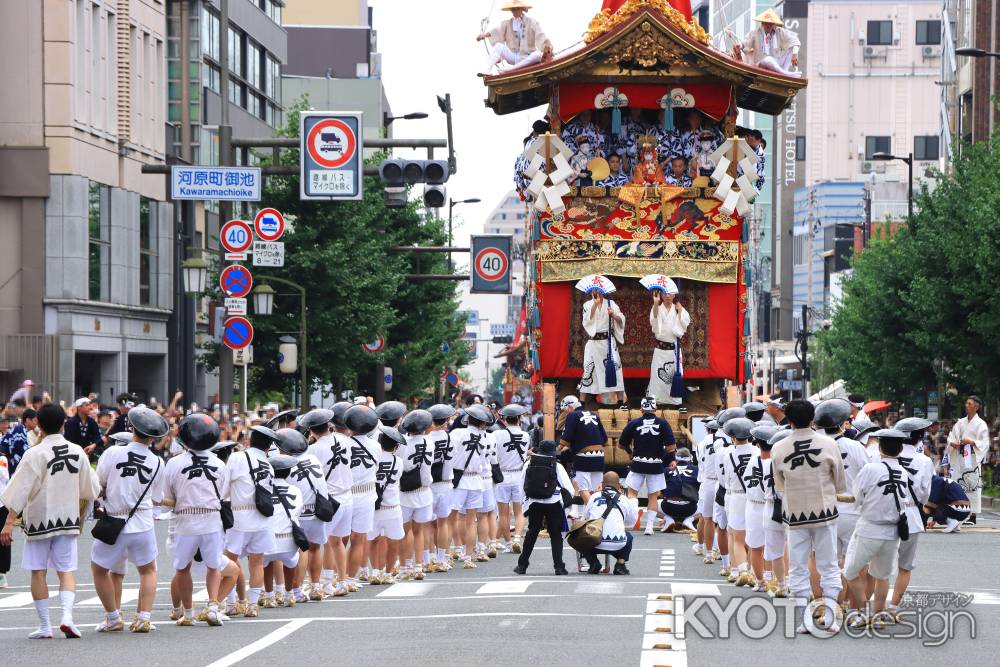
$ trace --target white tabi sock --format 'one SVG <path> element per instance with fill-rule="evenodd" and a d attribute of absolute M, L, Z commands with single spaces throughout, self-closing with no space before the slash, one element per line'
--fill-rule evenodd
<path fill-rule="evenodd" d="M 321 581 L 333 581 L 334 577 L 334 570 L 322 569 L 321 572 Z M 312 583 L 317 583 L 316 581 Z"/>
<path fill-rule="evenodd" d="M 647 511 L 646 516 L 646 527 L 649 528 L 655 526 L 656 516 L 656 512 Z"/>
<path fill-rule="evenodd" d="M 285 588 L 283 584 L 275 584 L 274 589 L 275 594 L 279 594 L 283 595 L 285 591 Z"/>
<path fill-rule="evenodd" d="M 259 600 L 261 593 L 261 588 L 248 588 L 247 601 L 251 604 L 257 604 Z"/>
<path fill-rule="evenodd" d="M 62 614 L 62 623 L 72 625 L 73 623 L 73 606 L 75 598 L 75 592 L 71 591 L 60 591 L 59 595 Z"/>
<path fill-rule="evenodd" d="M 237 602 L 237 594 L 235 588 L 233 588 L 226 597 L 226 601 L 229 603 L 234 604 Z"/>
<path fill-rule="evenodd" d="M 49 600 L 47 599 L 35 600 L 34 604 L 39 620 L 39 630 L 51 633 L 51 625 L 49 611 Z"/>
<path fill-rule="evenodd" d="M 431 551 L 426 549 L 422 551 L 422 561 L 424 564 L 428 563 L 431 559 Z"/>
<path fill-rule="evenodd" d="M 729 568 L 729 556 L 728 554 L 726 555 L 722 555 L 721 558 L 723 567 Z"/>

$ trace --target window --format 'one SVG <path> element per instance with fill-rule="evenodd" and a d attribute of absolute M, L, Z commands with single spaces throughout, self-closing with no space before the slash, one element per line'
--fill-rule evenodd
<path fill-rule="evenodd" d="M 203 6 L 202 21 L 202 33 L 201 38 L 203 53 L 213 59 L 218 61 L 220 57 L 219 48 L 220 22 L 219 17 L 208 10 L 207 7 Z"/>
<path fill-rule="evenodd" d="M 282 23 L 282 7 L 274 0 L 263 0 L 267 5 L 266 13 L 273 21 L 279 25 Z"/>
<path fill-rule="evenodd" d="M 887 20 L 885 21 L 867 21 L 867 45 L 891 45 L 893 41 L 893 32 L 892 21 Z"/>
<path fill-rule="evenodd" d="M 793 245 L 793 265 L 800 265 L 805 263 L 805 258 L 806 254 L 805 250 L 806 240 L 806 235 L 802 234 L 794 236 Z"/>
<path fill-rule="evenodd" d="M 873 160 L 874 153 L 891 153 L 891 137 L 885 136 L 866 136 L 865 155 L 865 160 Z"/>
<path fill-rule="evenodd" d="M 914 136 L 914 160 L 931 160 L 935 161 L 939 159 L 939 137 L 935 135 L 931 136 Z"/>
<path fill-rule="evenodd" d="M 203 85 L 210 90 L 216 93 L 220 93 L 220 73 L 218 68 L 210 64 L 206 64 L 202 69 L 203 77 Z"/>
<path fill-rule="evenodd" d="M 265 72 L 267 89 L 265 91 L 270 98 L 276 101 L 281 99 L 280 89 L 280 82 L 281 76 L 280 69 L 280 65 L 278 61 L 270 55 L 267 55 L 266 68 Z"/>
<path fill-rule="evenodd" d="M 941 20 L 918 20 L 916 23 L 916 45 L 937 45 L 941 43 Z"/>
<path fill-rule="evenodd" d="M 248 38 L 247 45 L 246 79 L 250 85 L 262 91 L 261 72 L 261 48 Z"/>
<path fill-rule="evenodd" d="M 156 244 L 157 240 L 157 203 L 145 197 L 140 197 L 139 220 L 140 257 L 139 292 L 140 305 L 154 305 L 156 297 L 157 260 Z"/>
<path fill-rule="evenodd" d="M 89 182 L 88 215 L 88 240 L 89 252 L 88 279 L 89 285 L 88 296 L 90 300 L 101 301 L 110 301 L 110 193 L 108 187 L 95 182 Z"/>
<path fill-rule="evenodd" d="M 801 135 L 795 137 L 795 161 L 806 161 L 806 137 Z"/>

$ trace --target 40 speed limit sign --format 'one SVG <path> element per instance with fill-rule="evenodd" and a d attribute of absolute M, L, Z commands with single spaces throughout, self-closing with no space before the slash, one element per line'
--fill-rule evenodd
<path fill-rule="evenodd" d="M 471 256 L 470 267 L 471 288 L 470 293 L 503 294 L 511 294 L 511 262 L 512 236 L 492 235 L 471 236 Z"/>

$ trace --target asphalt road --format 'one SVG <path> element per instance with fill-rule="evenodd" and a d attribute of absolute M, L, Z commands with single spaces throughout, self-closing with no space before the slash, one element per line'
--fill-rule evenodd
<path fill-rule="evenodd" d="M 801 664 L 853 664 L 883 657 L 895 664 L 989 664 L 1000 618 L 1000 579 L 996 577 L 995 553 L 1000 540 L 1000 519 L 995 515 L 981 519 L 981 529 L 956 535 L 932 534 L 923 536 L 911 588 L 914 593 L 959 592 L 972 595 L 971 601 L 923 601 L 938 611 L 937 619 L 921 621 L 925 635 L 936 637 L 946 613 L 966 612 L 973 621 L 956 622 L 956 636 L 933 648 L 924 645 L 928 638 L 882 638 L 838 636 L 829 640 L 782 636 L 785 609 L 776 610 L 777 628 L 762 640 L 742 636 L 738 620 L 744 614 L 754 629 L 764 626 L 766 597 L 723 582 L 717 575 L 719 565 L 707 566 L 691 554 L 687 535 L 637 535 L 629 577 L 587 574 L 553 577 L 547 541 L 541 540 L 526 577 L 513 574 L 514 555 L 502 555 L 476 569 L 431 575 L 424 581 L 369 587 L 349 597 L 261 612 L 258 619 L 234 619 L 221 628 L 175 626 L 168 620 L 170 567 L 163 545 L 167 525 L 159 521 L 161 581 L 153 617 L 158 630 L 148 635 L 98 635 L 92 630 L 103 616 L 89 574 L 90 535 L 81 538 L 76 620 L 86 636 L 70 646 L 65 639 L 32 642 L 25 637 L 37 624 L 24 571 L 14 568 L 8 589 L 0 591 L 0 642 L 21 664 L 60 665 L 100 664 L 161 665 L 302 664 L 313 664 L 321 654 L 352 665 L 401 664 L 408 667 L 470 664 L 651 665 L 719 664 L 723 661 L 778 660 L 785 654 Z M 715 621 L 704 599 L 709 598 L 733 613 L 729 623 Z M 734 606 L 733 598 L 756 598 L 748 614 Z M 126 601 L 139 584 L 133 571 L 126 577 Z M 20 564 L 20 541 L 15 546 L 14 565 Z M 58 602 L 53 599 L 52 619 L 58 622 Z M 976 636 L 970 639 L 969 624 L 974 621 Z M 124 605 L 129 618 L 134 600 Z M 711 636 L 702 638 L 699 622 Z"/>

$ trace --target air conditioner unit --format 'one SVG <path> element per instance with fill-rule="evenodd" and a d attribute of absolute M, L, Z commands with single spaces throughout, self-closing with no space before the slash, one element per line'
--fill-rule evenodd
<path fill-rule="evenodd" d="M 865 59 L 869 59 L 885 57 L 886 53 L 885 49 L 871 46 L 866 46 L 864 49 L 863 55 Z"/>
<path fill-rule="evenodd" d="M 924 46 L 922 49 L 922 54 L 924 58 L 935 58 L 941 56 L 941 49 L 937 47 L 931 46 Z"/>
<path fill-rule="evenodd" d="M 861 173 L 868 174 L 872 172 L 872 168 L 873 166 L 872 162 L 866 162 L 861 163 Z"/>

